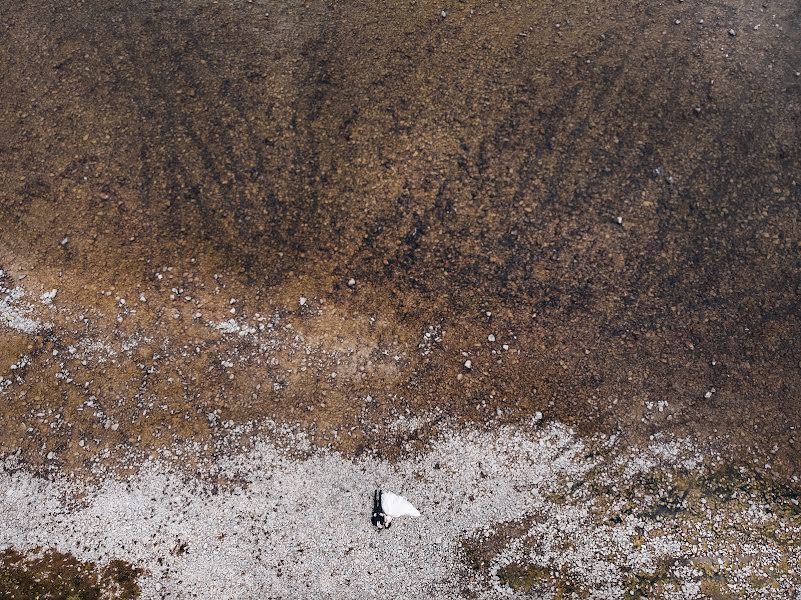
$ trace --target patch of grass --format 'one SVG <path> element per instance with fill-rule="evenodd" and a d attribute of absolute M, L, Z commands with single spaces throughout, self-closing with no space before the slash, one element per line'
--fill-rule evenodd
<path fill-rule="evenodd" d="M 740 597 L 730 591 L 725 581 L 713 578 L 705 577 L 700 581 L 700 590 L 703 595 L 713 600 L 735 600 Z"/>
<path fill-rule="evenodd" d="M 579 597 L 588 597 L 589 591 L 573 582 L 567 573 L 556 573 L 544 566 L 528 564 L 524 565 L 518 564 L 512 564 L 499 570 L 497 574 L 499 581 L 515 591 L 530 594 L 538 594 L 548 591 L 553 591 L 555 600 Z"/>
<path fill-rule="evenodd" d="M 29 552 L 25 554 L 10 549 L 0 552 L 0 600 L 28 600 L 32 598 L 39 600 L 131 600 L 139 597 L 140 589 L 137 581 L 142 571 L 121 560 L 112 561 L 105 567 L 99 567 L 92 562 L 82 562 L 71 555 L 50 550 Z"/>
<path fill-rule="evenodd" d="M 504 584 L 517 591 L 529 592 L 545 586 L 550 587 L 554 578 L 548 568 L 536 565 L 526 565 L 512 564 L 498 571 L 498 579 Z"/>
<path fill-rule="evenodd" d="M 629 599 L 650 598 L 658 598 L 662 597 L 661 591 L 668 585 L 678 583 L 675 577 L 671 576 L 671 570 L 674 560 L 667 558 L 657 560 L 654 571 L 639 570 L 631 572 L 625 584 L 625 598 Z"/>

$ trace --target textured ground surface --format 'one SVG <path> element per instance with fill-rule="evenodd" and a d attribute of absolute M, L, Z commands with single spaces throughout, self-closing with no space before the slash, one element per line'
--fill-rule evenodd
<path fill-rule="evenodd" d="M 618 438 L 579 439 L 564 427 L 533 422 L 500 428 L 491 434 L 467 430 L 442 437 L 425 452 L 391 464 L 369 455 L 355 461 L 320 450 L 294 457 L 274 446 L 276 439 L 296 450 L 310 448 L 304 436 L 272 429 L 269 442 L 257 444 L 250 452 L 216 461 L 192 481 L 163 461 L 144 464 L 136 477 L 87 489 L 59 478 L 47 483 L 7 460 L 0 478 L 0 506 L 6 525 L 0 539 L 24 550 L 53 545 L 95 565 L 122 556 L 147 570 L 140 581 L 142 598 L 524 598 L 661 598 L 665 599 L 738 598 L 788 599 L 801 590 L 801 510 L 797 494 L 788 489 L 764 484 L 747 469 L 733 469 L 714 452 L 704 452 L 686 442 L 656 440 L 647 447 L 625 450 Z M 371 493 L 376 482 L 410 497 L 423 513 L 416 519 L 398 519 L 390 530 L 376 531 L 368 521 Z"/>
<path fill-rule="evenodd" d="M 62 2 L 7 0 L 0 5 L 0 451 L 33 473 L 94 479 L 139 471 L 143 459 L 174 459 L 199 470 L 231 453 L 224 441 L 232 429 L 265 420 L 299 427 L 311 444 L 352 460 L 374 451 L 387 461 L 408 460 L 442 433 L 475 426 L 489 435 L 503 423 L 522 428 L 537 411 L 585 436 L 616 433 L 624 447 L 645 447 L 655 435 L 693 439 L 783 485 L 797 485 L 801 461 L 797 428 L 801 415 L 801 5 L 792 1 L 409 2 L 386 8 L 371 2 L 164 1 L 92 0 Z M 399 418 L 425 425 L 399 428 Z"/>

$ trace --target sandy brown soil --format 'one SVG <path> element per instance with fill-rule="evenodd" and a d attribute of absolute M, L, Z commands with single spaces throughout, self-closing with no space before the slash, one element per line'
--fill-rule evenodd
<path fill-rule="evenodd" d="M 23 288 L 39 319 L 53 324 L 33 335 L 0 327 L 0 375 L 14 383 L 1 391 L 0 451 L 77 471 L 126 449 L 150 453 L 179 439 L 207 440 L 217 429 L 265 416 L 312 431 L 318 443 L 356 454 L 370 447 L 391 454 L 436 432 L 438 422 L 518 421 L 539 411 L 585 432 L 621 430 L 633 442 L 659 431 L 719 438 L 749 460 L 749 448 L 783 475 L 798 473 L 801 462 L 796 428 L 801 418 L 801 122 L 801 6 L 793 0 L 697 2 L 409 2 L 388 8 L 374 2 L 74 1 L 8 0 L 0 5 L 0 259 L 6 289 Z M 433 424 L 406 434 L 386 426 L 400 415 L 424 415 Z M 38 302 L 39 293 L 57 288 L 52 307 Z M 215 326 L 230 319 L 237 329 L 229 334 Z M 25 355 L 30 364 L 11 369 Z"/>

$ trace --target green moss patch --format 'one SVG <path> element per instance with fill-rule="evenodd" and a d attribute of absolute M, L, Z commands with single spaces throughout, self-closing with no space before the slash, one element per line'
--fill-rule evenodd
<path fill-rule="evenodd" d="M 121 560 L 114 560 L 102 568 L 92 562 L 81 562 L 72 555 L 50 550 L 32 552 L 24 554 L 11 549 L 0 552 L 0 600 L 29 600 L 33 598 L 40 600 L 125 600 L 138 598 L 140 593 L 138 582 L 141 570 Z"/>

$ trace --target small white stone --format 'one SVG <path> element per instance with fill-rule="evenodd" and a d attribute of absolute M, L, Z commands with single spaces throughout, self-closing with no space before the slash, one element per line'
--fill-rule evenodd
<path fill-rule="evenodd" d="M 495 342 L 496 340 L 496 338 L 494 334 L 489 334 L 487 338 L 489 342 Z"/>
<path fill-rule="evenodd" d="M 47 459 L 49 460 L 53 460 L 55 457 L 55 453 L 51 451 L 47 455 Z"/>
<path fill-rule="evenodd" d="M 355 279 L 354 278 L 350 278 L 347 283 L 348 286 L 350 287 L 354 287 L 356 283 Z"/>
<path fill-rule="evenodd" d="M 299 300 L 299 304 L 300 306 L 304 306 L 306 304 L 307 298 L 303 297 L 300 297 Z"/>
<path fill-rule="evenodd" d="M 509 349 L 509 345 L 507 344 L 503 344 L 502 346 L 503 350 L 508 351 Z"/>
<path fill-rule="evenodd" d="M 50 305 L 55 297 L 57 293 L 57 289 L 53 289 L 40 295 L 40 299 L 42 303 L 46 305 Z"/>
<path fill-rule="evenodd" d="M 622 225 L 623 221 L 623 219 L 621 216 L 617 216 L 616 218 L 615 216 L 615 222 L 620 225 Z"/>
<path fill-rule="evenodd" d="M 469 359 L 464 362 L 464 367 L 467 369 L 471 369 L 472 367 L 472 361 Z"/>
<path fill-rule="evenodd" d="M 443 18 L 447 17 L 447 11 L 443 10 L 441 12 L 441 17 Z"/>

